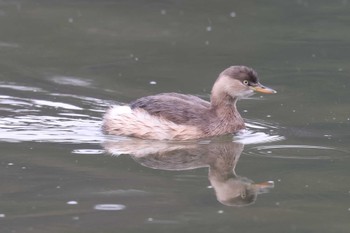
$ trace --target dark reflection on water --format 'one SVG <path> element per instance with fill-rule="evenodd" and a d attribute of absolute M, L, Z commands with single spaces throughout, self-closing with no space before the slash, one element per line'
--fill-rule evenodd
<path fill-rule="evenodd" d="M 188 170 L 205 167 L 209 167 L 209 172 L 208 176 L 211 186 L 214 188 L 218 201 L 227 206 L 244 206 L 254 203 L 258 194 L 267 192 L 269 188 L 274 188 L 274 182 L 270 181 L 261 183 L 255 183 L 251 180 L 245 177 L 238 176 L 235 171 L 236 166 L 244 147 L 244 144 L 233 142 L 216 142 L 203 144 L 197 143 L 170 143 L 153 141 L 149 141 L 133 139 L 134 140 L 110 141 L 104 143 L 104 147 L 109 153 L 114 154 L 128 153 L 137 163 L 150 168 L 164 170 L 176 170 L 174 171 Z"/>

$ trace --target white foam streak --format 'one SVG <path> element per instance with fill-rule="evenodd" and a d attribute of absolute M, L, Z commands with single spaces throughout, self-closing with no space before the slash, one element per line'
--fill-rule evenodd
<path fill-rule="evenodd" d="M 43 106 L 47 106 L 56 108 L 60 108 L 72 110 L 82 110 L 82 108 L 69 104 L 64 103 L 60 102 L 56 102 L 44 100 L 37 100 L 33 99 L 32 102 L 37 105 Z"/>

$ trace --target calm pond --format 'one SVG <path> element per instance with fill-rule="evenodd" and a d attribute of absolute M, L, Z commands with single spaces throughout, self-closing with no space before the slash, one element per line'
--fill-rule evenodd
<path fill-rule="evenodd" d="M 0 232 L 72 233 L 119 232 L 267 232 L 345 232 L 350 231 L 350 59 L 349 55 L 350 41 L 350 3 L 346 0 L 324 1 L 293 0 L 205 1 L 149 1 L 145 0 L 117 1 L 108 0 L 16 1 L 0 1 L 0 175 Z M 126 103 L 142 96 L 165 92 L 189 93 L 208 100 L 212 85 L 219 73 L 230 65 L 248 65 L 258 72 L 261 82 L 278 91 L 273 95 L 255 95 L 238 103 L 239 110 L 246 121 L 247 130 L 242 134 L 185 142 L 144 141 L 128 138 L 104 136 L 100 131 L 102 114 L 113 104 Z"/>

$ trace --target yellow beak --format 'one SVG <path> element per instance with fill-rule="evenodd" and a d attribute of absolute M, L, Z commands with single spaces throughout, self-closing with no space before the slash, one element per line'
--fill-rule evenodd
<path fill-rule="evenodd" d="M 260 194 L 261 193 L 265 193 L 269 191 L 269 189 L 275 188 L 274 187 L 274 182 L 272 181 L 268 181 L 266 182 L 265 182 L 253 184 L 254 189 L 255 187 L 256 192 Z"/>
<path fill-rule="evenodd" d="M 255 86 L 250 86 L 251 89 L 257 92 L 259 92 L 267 94 L 273 94 L 278 92 L 270 88 L 264 86 L 259 83 Z"/>

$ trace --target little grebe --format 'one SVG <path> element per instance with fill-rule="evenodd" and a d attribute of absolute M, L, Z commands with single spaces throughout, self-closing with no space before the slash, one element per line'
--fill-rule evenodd
<path fill-rule="evenodd" d="M 260 84 L 258 80 L 257 74 L 253 69 L 243 66 L 231 66 L 222 72 L 217 79 L 212 88 L 210 102 L 204 100 L 196 96 L 176 93 L 164 93 L 151 96 L 143 97 L 132 102 L 128 105 L 117 105 L 110 108 L 104 116 L 103 123 L 103 131 L 107 134 L 129 136 L 145 139 L 166 140 L 182 140 L 195 139 L 225 134 L 234 133 L 245 128 L 245 124 L 236 107 L 237 100 L 243 97 L 251 95 L 255 91 L 265 93 L 275 93 L 277 92 Z"/>

